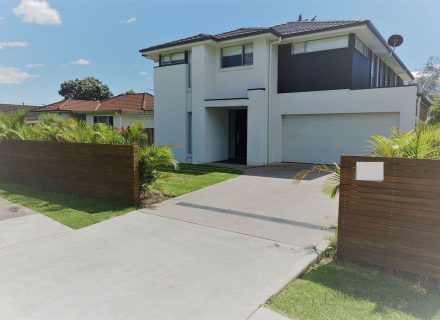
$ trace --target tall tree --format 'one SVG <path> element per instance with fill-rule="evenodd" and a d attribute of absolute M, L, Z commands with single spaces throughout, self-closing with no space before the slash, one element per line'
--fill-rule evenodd
<path fill-rule="evenodd" d="M 434 95 L 440 93 L 440 56 L 431 56 L 425 64 L 421 69 L 417 70 L 416 78 L 414 82 L 417 84 L 419 92 L 423 94 L 432 98 Z"/>
<path fill-rule="evenodd" d="M 435 125 L 440 123 L 440 94 L 437 93 L 432 96 L 433 102 L 433 103 L 430 108 L 430 110 L 429 123 Z"/>
<path fill-rule="evenodd" d="M 78 79 L 65 81 L 60 85 L 60 90 L 57 92 L 66 99 L 87 100 L 91 100 L 95 101 L 108 99 L 113 96 L 113 95 L 108 86 L 104 84 L 99 80 L 93 77 L 87 77 L 81 80 Z"/>
<path fill-rule="evenodd" d="M 135 94 L 136 92 L 132 89 L 128 90 L 126 92 L 122 93 L 122 95 L 126 95 Z"/>

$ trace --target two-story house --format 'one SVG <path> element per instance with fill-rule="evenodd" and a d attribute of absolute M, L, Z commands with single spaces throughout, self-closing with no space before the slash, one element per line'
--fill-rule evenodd
<path fill-rule="evenodd" d="M 365 152 L 369 136 L 373 134 L 388 135 L 393 127 L 409 130 L 414 128 L 417 116 L 426 114 L 426 106 L 422 105 L 415 86 L 405 86 L 404 82 L 412 80 L 413 76 L 369 20 L 359 21 L 337 21 L 291 22 L 267 28 L 243 28 L 216 35 L 201 34 L 140 50 L 143 56 L 158 63 L 154 73 L 155 107 L 155 144 L 181 145 L 174 152 L 178 161 L 192 163 L 200 163 L 233 159 L 238 159 L 250 165 L 259 165 L 276 162 L 327 163 L 338 162 L 341 154 L 359 154 Z"/>

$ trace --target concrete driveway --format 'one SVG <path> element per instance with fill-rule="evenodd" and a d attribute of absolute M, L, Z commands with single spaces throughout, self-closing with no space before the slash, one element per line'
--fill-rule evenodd
<path fill-rule="evenodd" d="M 223 319 L 281 319 L 282 317 L 260 307 L 266 299 L 282 287 L 316 257 L 315 247 L 323 247 L 328 232 L 321 229 L 335 223 L 337 202 L 326 199 L 320 192 L 322 177 L 296 186 L 290 181 L 295 167 L 279 166 L 249 169 L 243 176 L 166 202 L 151 209 L 144 209 L 75 231 L 62 228 L 41 237 L 18 239 L 0 249 L 0 319 L 58 319 L 125 319 Z M 22 218 L 0 221 L 0 233 L 4 222 Z"/>

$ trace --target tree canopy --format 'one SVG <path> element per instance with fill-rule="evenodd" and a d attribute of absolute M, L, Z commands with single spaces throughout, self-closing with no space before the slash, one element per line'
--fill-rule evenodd
<path fill-rule="evenodd" d="M 87 77 L 81 80 L 79 79 L 64 81 L 60 86 L 60 90 L 57 92 L 66 99 L 86 100 L 90 100 L 94 101 L 103 100 L 107 99 L 113 96 L 113 95 L 108 86 L 104 84 L 99 80 L 93 77 Z"/>
<path fill-rule="evenodd" d="M 440 124 L 440 94 L 434 94 L 432 97 L 433 103 L 430 108 L 430 110 L 429 123 L 434 125 L 439 124 Z"/>
<path fill-rule="evenodd" d="M 417 70 L 417 74 L 415 82 L 417 84 L 419 92 L 424 95 L 431 97 L 431 98 L 440 92 L 440 56 L 431 56 L 425 64 L 421 69 Z"/>
<path fill-rule="evenodd" d="M 121 93 L 124 95 L 128 95 L 137 93 L 132 89 L 129 90 L 125 91 L 127 92 Z"/>

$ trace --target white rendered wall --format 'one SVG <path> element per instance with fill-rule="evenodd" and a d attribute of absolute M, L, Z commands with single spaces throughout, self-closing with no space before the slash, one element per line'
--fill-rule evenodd
<path fill-rule="evenodd" d="M 122 126 L 125 127 L 129 126 L 133 126 L 136 122 L 140 122 L 144 128 L 154 128 L 154 118 L 153 113 L 149 112 L 144 114 L 122 114 L 108 113 L 102 114 L 104 113 L 98 114 L 86 114 L 86 122 L 90 124 L 94 124 L 94 116 L 114 116 L 113 121 L 114 127 L 118 128 Z"/>
<path fill-rule="evenodd" d="M 268 115 L 268 90 L 251 90 L 249 94 L 248 121 L 247 162 L 248 165 L 262 165 L 267 164 L 267 144 L 268 142 L 267 137 Z"/>
<path fill-rule="evenodd" d="M 187 147 L 186 143 L 187 135 L 186 105 L 187 85 L 187 64 L 180 64 L 163 67 L 157 67 L 154 71 L 155 105 L 154 123 L 155 133 L 155 145 L 179 145 L 179 147 L 173 149 L 175 157 L 179 162 L 187 162 Z"/>
<path fill-rule="evenodd" d="M 268 42 L 265 38 L 252 41 L 246 41 L 240 40 L 233 43 L 223 44 L 208 51 L 211 62 L 207 71 L 207 81 L 209 85 L 206 92 L 206 98 L 238 98 L 247 97 L 247 90 L 255 88 L 266 88 L 267 84 L 268 60 Z M 221 47 L 230 46 L 236 44 L 243 44 L 253 42 L 253 65 L 247 66 L 224 68 L 220 68 L 221 52 Z M 198 60 L 192 59 L 193 63 Z"/>

